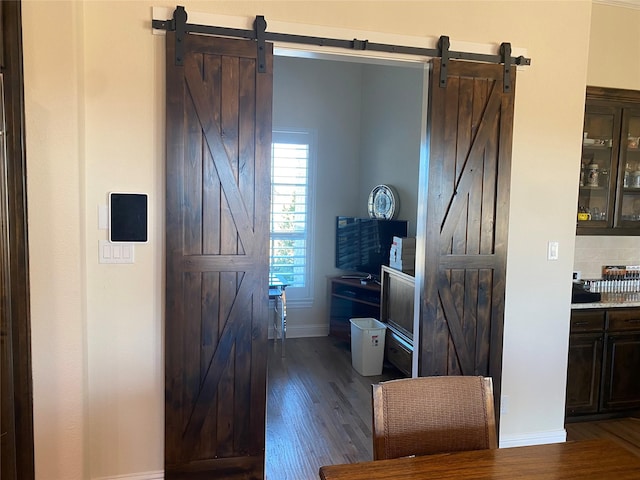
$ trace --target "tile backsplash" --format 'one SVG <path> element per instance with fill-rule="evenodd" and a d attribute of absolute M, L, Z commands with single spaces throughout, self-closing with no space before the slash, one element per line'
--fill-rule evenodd
<path fill-rule="evenodd" d="M 609 236 L 597 236 L 581 235 L 576 236 L 574 262 L 574 271 L 580 271 L 583 279 L 593 279 L 601 277 L 602 269 L 603 265 L 640 265 L 640 236 L 629 236 L 625 237 Z"/>

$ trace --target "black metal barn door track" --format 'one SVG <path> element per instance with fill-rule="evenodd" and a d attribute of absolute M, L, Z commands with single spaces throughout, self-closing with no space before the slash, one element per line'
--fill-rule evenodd
<path fill-rule="evenodd" d="M 375 43 L 359 39 L 348 40 L 267 32 L 267 25 L 264 16 L 256 16 L 253 30 L 249 30 L 212 26 L 192 24 L 187 23 L 187 13 L 183 6 L 177 6 L 171 20 L 153 20 L 152 24 L 153 28 L 163 30 L 176 32 L 176 65 L 182 65 L 184 60 L 183 40 L 186 33 L 196 33 L 252 40 L 256 41 L 259 72 L 265 72 L 265 42 L 270 41 L 342 48 L 352 50 L 363 50 L 441 58 L 440 87 L 446 87 L 448 62 L 452 59 L 458 59 L 500 64 L 504 64 L 504 80 L 503 87 L 505 92 L 511 92 L 510 71 L 512 65 L 531 65 L 531 60 L 522 56 L 511 57 L 511 43 L 502 43 L 498 55 L 483 54 L 457 51 L 451 51 L 449 37 L 444 35 L 439 38 L 437 49 Z"/>

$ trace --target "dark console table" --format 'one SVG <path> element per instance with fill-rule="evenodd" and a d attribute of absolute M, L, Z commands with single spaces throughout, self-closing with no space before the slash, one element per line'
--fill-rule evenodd
<path fill-rule="evenodd" d="M 329 334 L 345 341 L 350 342 L 351 327 L 349 318 L 372 318 L 379 319 L 380 313 L 380 284 L 371 281 L 363 283 L 360 279 L 333 277 L 329 279 L 330 313 Z"/>

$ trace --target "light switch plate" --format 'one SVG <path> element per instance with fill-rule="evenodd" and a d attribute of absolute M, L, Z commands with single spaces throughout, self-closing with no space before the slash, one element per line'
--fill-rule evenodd
<path fill-rule="evenodd" d="M 98 229 L 104 230 L 108 229 L 108 210 L 107 205 L 98 205 Z"/>
<path fill-rule="evenodd" d="M 547 260 L 558 260 L 559 256 L 558 249 L 559 251 L 559 242 L 555 241 L 549 241 L 548 244 Z"/>
<path fill-rule="evenodd" d="M 134 244 L 117 243 L 113 243 L 106 240 L 99 240 L 99 263 L 104 264 L 134 264 Z"/>

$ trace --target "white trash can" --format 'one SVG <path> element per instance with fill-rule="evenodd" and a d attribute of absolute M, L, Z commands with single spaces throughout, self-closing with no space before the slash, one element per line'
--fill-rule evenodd
<path fill-rule="evenodd" d="M 351 343 L 352 365 L 355 370 L 362 376 L 372 376 L 381 374 L 383 367 L 386 328 L 385 324 L 373 318 L 350 318 L 351 330 Z"/>

